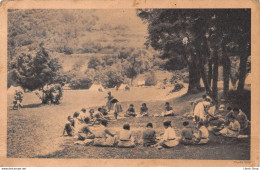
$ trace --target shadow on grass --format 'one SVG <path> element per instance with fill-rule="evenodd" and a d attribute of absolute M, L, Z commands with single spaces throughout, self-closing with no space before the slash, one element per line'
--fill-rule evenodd
<path fill-rule="evenodd" d="M 36 108 L 42 106 L 42 103 L 37 103 L 33 104 L 23 105 L 22 108 Z"/>

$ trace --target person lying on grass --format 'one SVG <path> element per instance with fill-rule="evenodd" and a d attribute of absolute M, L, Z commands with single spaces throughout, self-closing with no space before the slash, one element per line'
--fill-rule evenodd
<path fill-rule="evenodd" d="M 94 146 L 115 146 L 117 142 L 115 134 L 114 134 L 107 128 L 108 124 L 108 121 L 106 120 L 101 120 L 101 124 L 100 127 L 98 127 L 97 131 L 95 133 Z"/>
<path fill-rule="evenodd" d="M 198 132 L 199 133 L 195 134 L 196 139 L 195 140 L 195 144 L 205 144 L 209 142 L 209 133 L 207 127 L 202 123 L 204 122 L 199 122 L 198 127 Z"/>
<path fill-rule="evenodd" d="M 140 109 L 140 113 L 139 113 L 138 117 L 144 117 L 149 116 L 148 113 L 148 108 L 146 104 L 147 103 L 143 103 Z"/>
<path fill-rule="evenodd" d="M 84 124 L 81 124 L 79 128 L 79 131 L 77 132 L 78 138 L 78 140 L 85 141 L 87 139 L 92 139 L 92 142 L 95 136 L 91 130 L 90 129 L 88 125 L 86 124 L 89 124 L 90 120 L 88 117 L 84 119 Z"/>
<path fill-rule="evenodd" d="M 123 130 L 120 133 L 119 138 L 118 147 L 122 147 L 126 148 L 135 147 L 136 143 L 135 145 L 135 139 L 132 134 L 132 131 L 130 131 L 130 125 L 128 124 L 124 124 L 123 126 Z"/>
<path fill-rule="evenodd" d="M 173 113 L 173 109 L 170 105 L 168 101 L 167 103 L 166 101 L 164 110 L 161 114 L 161 116 L 175 116 L 174 111 Z"/>
<path fill-rule="evenodd" d="M 194 142 L 195 138 L 193 129 L 191 128 L 188 121 L 184 121 L 183 124 L 184 127 L 181 132 L 181 136 L 180 143 L 184 144 L 185 145 L 189 145 L 194 144 Z"/>
<path fill-rule="evenodd" d="M 171 121 L 165 121 L 163 124 L 165 129 L 164 133 L 162 137 L 158 143 L 157 148 L 160 149 L 164 147 L 165 148 L 171 148 L 177 146 L 179 143 L 178 139 L 177 139 L 175 131 L 172 127 L 171 125 Z"/>
<path fill-rule="evenodd" d="M 229 118 L 229 122 L 230 122 L 228 126 L 226 126 L 221 130 L 218 132 L 212 132 L 216 135 L 221 135 L 227 137 L 237 137 L 239 135 L 240 131 L 240 125 L 238 121 L 237 121 L 233 115 L 230 115 Z"/>
<path fill-rule="evenodd" d="M 156 133 L 154 129 L 153 130 L 153 125 L 152 123 L 148 123 L 146 126 L 146 127 L 142 134 L 142 142 L 144 147 L 148 147 L 156 144 Z"/>
<path fill-rule="evenodd" d="M 124 116 L 125 117 L 135 117 L 136 115 L 135 111 L 134 106 L 133 104 L 130 104 L 129 107 L 126 112 Z"/>
<path fill-rule="evenodd" d="M 72 116 L 68 116 L 67 120 L 69 121 L 65 124 L 65 125 L 62 136 L 66 135 L 65 134 L 66 132 L 68 136 L 74 136 L 74 123 L 73 118 L 70 117 Z"/>

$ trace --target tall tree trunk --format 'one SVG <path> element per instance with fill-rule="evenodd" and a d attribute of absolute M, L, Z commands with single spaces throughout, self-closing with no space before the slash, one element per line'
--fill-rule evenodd
<path fill-rule="evenodd" d="M 238 92 L 242 92 L 244 90 L 244 86 L 246 77 L 246 68 L 248 56 L 243 55 L 243 56 L 240 57 L 240 61 L 239 74 L 239 80 L 237 90 Z"/>
<path fill-rule="evenodd" d="M 209 85 L 210 86 L 211 86 L 212 78 L 212 59 L 210 58 L 208 62 L 208 72 L 207 81 Z"/>
<path fill-rule="evenodd" d="M 200 91 L 201 90 L 200 81 L 201 76 L 200 75 L 200 71 L 195 65 L 191 64 L 189 66 L 189 80 L 188 93 L 196 93 Z"/>
<path fill-rule="evenodd" d="M 204 67 L 202 67 L 201 70 L 201 77 L 203 81 L 205 89 L 206 89 L 207 94 L 211 94 L 212 93 L 210 84 L 209 84 L 205 71 Z"/>
<path fill-rule="evenodd" d="M 226 51 L 224 46 L 222 49 L 223 49 L 223 56 L 222 60 L 223 70 L 223 80 L 224 86 L 223 88 L 224 92 L 224 96 L 226 97 L 228 93 L 229 89 L 229 82 L 231 69 L 231 65 L 229 57 L 226 55 Z"/>
<path fill-rule="evenodd" d="M 217 96 L 218 90 L 218 85 L 217 87 L 218 79 L 218 64 L 219 66 L 218 61 L 218 53 L 216 49 L 214 49 L 213 56 L 213 65 L 214 63 L 213 70 L 213 76 L 212 91 L 212 96 L 215 101 L 219 101 L 217 100 L 218 98 L 218 94 Z"/>

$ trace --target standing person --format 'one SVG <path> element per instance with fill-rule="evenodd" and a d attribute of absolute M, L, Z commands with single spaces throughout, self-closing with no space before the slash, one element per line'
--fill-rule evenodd
<path fill-rule="evenodd" d="M 179 140 L 178 142 L 175 131 L 172 127 L 171 125 L 171 121 L 166 121 L 163 123 L 165 130 L 162 138 L 159 142 L 159 146 L 156 148 L 161 149 L 162 147 L 167 148 L 171 148 L 177 146 L 179 144 Z"/>
<path fill-rule="evenodd" d="M 170 106 L 169 102 L 167 102 L 166 101 L 165 106 L 164 112 L 161 113 L 162 116 L 174 116 L 173 108 Z"/>
<path fill-rule="evenodd" d="M 102 120 L 101 123 L 100 127 L 99 127 L 95 133 L 94 146 L 115 146 L 116 142 L 117 142 L 116 139 L 115 133 L 114 135 L 111 131 L 110 133 L 110 131 L 107 127 L 108 125 L 108 121 L 106 120 Z"/>
<path fill-rule="evenodd" d="M 180 143 L 184 144 L 185 145 L 189 145 L 194 144 L 194 140 L 195 138 L 194 133 L 192 129 L 189 125 L 189 122 L 188 121 L 184 121 L 183 124 L 184 127 L 182 131 L 181 132 L 181 136 Z"/>
<path fill-rule="evenodd" d="M 73 118 L 70 117 L 72 116 L 68 116 L 67 120 L 69 121 L 65 124 L 65 125 L 62 136 L 66 135 L 65 134 L 66 132 L 68 136 L 74 136 L 74 123 Z"/>
<path fill-rule="evenodd" d="M 140 109 L 140 113 L 138 117 L 142 117 L 149 116 L 148 113 L 148 108 L 146 104 L 147 103 L 143 103 Z"/>
<path fill-rule="evenodd" d="M 104 98 L 107 98 L 107 105 L 106 103 L 107 107 L 109 113 L 110 111 L 111 110 L 113 106 L 111 102 L 113 100 L 111 99 L 115 99 L 114 98 L 111 93 L 109 90 L 108 95 L 108 96 Z"/>
<path fill-rule="evenodd" d="M 127 147 L 125 148 L 135 147 L 135 139 L 132 134 L 132 131 L 130 131 L 130 125 L 128 124 L 124 124 L 123 126 L 123 130 L 120 132 L 119 139 L 118 147 Z"/>
<path fill-rule="evenodd" d="M 122 112 L 122 110 L 123 112 L 122 107 L 120 103 L 117 99 L 112 99 L 111 103 L 114 105 L 114 110 L 112 112 L 114 113 L 114 117 L 116 121 L 117 120 L 118 114 Z"/>
<path fill-rule="evenodd" d="M 196 141 L 195 139 L 196 144 L 205 144 L 209 142 L 209 133 L 207 127 L 202 123 L 204 122 L 200 122 L 198 125 L 198 134 L 194 137 L 196 137 Z"/>
<path fill-rule="evenodd" d="M 208 108 L 211 104 L 210 102 L 206 101 L 202 101 L 200 102 L 195 106 L 194 111 L 195 123 L 199 124 L 198 123 L 199 121 L 206 122 L 207 120 L 207 112 Z"/>
<path fill-rule="evenodd" d="M 154 129 L 153 130 L 153 125 L 152 123 L 148 123 L 146 126 L 146 128 L 143 132 L 142 137 L 143 146 L 146 147 L 148 147 L 156 144 L 156 133 Z"/>

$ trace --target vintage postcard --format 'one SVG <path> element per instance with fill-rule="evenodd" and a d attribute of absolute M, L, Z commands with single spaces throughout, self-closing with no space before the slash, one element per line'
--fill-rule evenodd
<path fill-rule="evenodd" d="M 1 22 L 0 63 L 1 88 L 0 103 L 0 166 L 22 167 L 41 166 L 172 166 L 229 166 L 252 167 L 259 166 L 259 65 L 259 50 L 260 44 L 259 23 L 259 2 L 255 0 L 234 0 L 226 1 L 200 0 L 196 1 L 164 0 L 145 0 L 123 1 L 115 0 L 85 1 L 77 0 L 51 1 L 24 0 L 20 1 L 2 1 L 0 11 Z"/>

